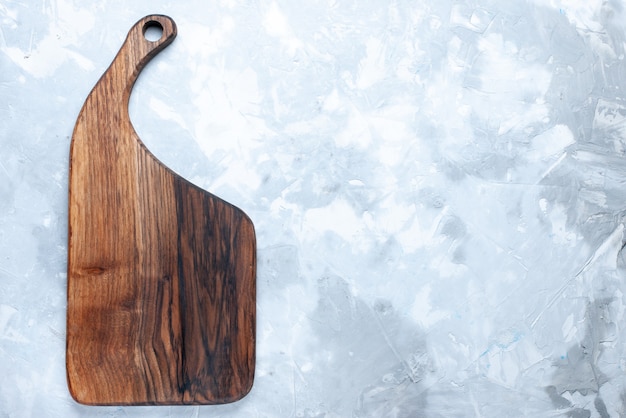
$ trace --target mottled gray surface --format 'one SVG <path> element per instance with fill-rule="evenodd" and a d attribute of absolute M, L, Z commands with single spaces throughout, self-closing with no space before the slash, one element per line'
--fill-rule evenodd
<path fill-rule="evenodd" d="M 77 0 L 15 1 L 0 2 L 0 397 L 0 417 L 518 417 L 617 417 L 626 415 L 625 279 L 626 205 L 626 12 L 622 1 L 450 1 L 191 1 L 187 2 L 107 0 L 86 4 Z M 258 353 L 255 386 L 245 399 L 232 405 L 209 407 L 84 407 L 73 402 L 66 387 L 64 364 L 68 150 L 75 118 L 88 92 L 112 60 L 132 23 L 148 13 L 166 13 L 177 21 L 180 37 L 145 69 L 131 97 L 131 117 L 140 136 L 162 161 L 186 178 L 244 209 L 253 218 L 258 234 Z"/>

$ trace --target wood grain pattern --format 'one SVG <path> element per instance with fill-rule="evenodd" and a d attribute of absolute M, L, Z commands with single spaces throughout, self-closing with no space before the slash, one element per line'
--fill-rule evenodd
<path fill-rule="evenodd" d="M 132 87 L 140 72 L 150 59 L 173 41 L 176 35 L 175 23 L 165 15 L 146 16 L 134 25 L 111 65 L 89 95 L 79 115 L 72 138 L 70 160 L 67 339 L 66 361 L 69 388 L 74 399 L 85 404 L 114 405 L 167 404 L 214 404 L 234 401 L 245 395 L 252 386 L 255 359 L 256 245 L 253 224 L 241 210 L 184 180 L 159 162 L 140 141 L 129 119 L 128 104 Z M 163 28 L 161 39 L 151 42 L 143 34 L 149 25 Z"/>

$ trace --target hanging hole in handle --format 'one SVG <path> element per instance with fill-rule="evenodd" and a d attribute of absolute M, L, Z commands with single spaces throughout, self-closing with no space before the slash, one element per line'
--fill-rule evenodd
<path fill-rule="evenodd" d="M 163 35 L 163 26 L 157 21 L 148 21 L 143 27 L 143 34 L 146 39 L 151 42 L 155 42 L 160 40 Z"/>

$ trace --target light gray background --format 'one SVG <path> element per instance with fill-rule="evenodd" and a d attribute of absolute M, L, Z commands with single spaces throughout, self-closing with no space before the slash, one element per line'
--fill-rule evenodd
<path fill-rule="evenodd" d="M 626 415 L 625 299 L 626 119 L 625 11 L 623 1 L 496 0 L 262 1 L 154 1 L 0 0 L 0 417 L 518 417 L 614 417 Z M 64 365 L 68 151 L 75 118 L 90 89 L 106 69 L 134 22 L 148 13 L 167 13 L 178 23 L 179 37 L 144 70 L 131 98 L 131 118 L 141 138 L 162 161 L 184 177 L 245 210 L 255 223 L 258 241 L 258 359 L 254 389 L 244 400 L 232 405 L 212 407 L 87 407 L 76 404 L 67 391 Z"/>

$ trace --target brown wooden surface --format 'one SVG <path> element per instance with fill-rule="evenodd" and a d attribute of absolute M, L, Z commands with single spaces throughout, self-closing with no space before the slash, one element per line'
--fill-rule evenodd
<path fill-rule="evenodd" d="M 255 356 L 255 290 L 256 249 L 254 228 L 249 218 L 239 209 L 184 180 L 159 162 L 140 141 L 129 120 L 128 105 L 131 89 L 139 73 L 151 58 L 173 41 L 176 35 L 175 23 L 166 16 L 155 15 L 146 17 L 133 26 L 116 58 L 89 95 L 78 117 L 71 144 L 70 163 L 67 340 L 66 362 L 69 388 L 73 397 L 80 403 L 110 405 L 169 404 L 209 404 L 231 402 L 244 396 L 252 386 Z M 144 37 L 145 28 L 150 25 L 163 27 L 163 36 L 153 43 Z"/>

